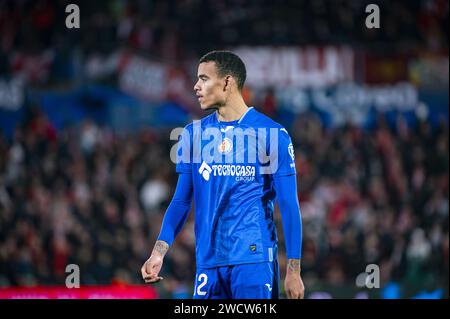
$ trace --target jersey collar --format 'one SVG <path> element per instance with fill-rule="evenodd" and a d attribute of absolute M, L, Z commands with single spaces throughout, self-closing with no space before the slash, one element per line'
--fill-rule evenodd
<path fill-rule="evenodd" d="M 237 120 L 237 124 L 243 123 L 242 122 L 246 117 L 251 110 L 255 108 L 252 106 L 253 107 L 249 107 L 245 113 L 243 114 L 239 120 Z M 215 115 L 216 120 L 218 123 L 222 123 L 221 122 L 218 118 L 217 112 L 216 110 Z"/>

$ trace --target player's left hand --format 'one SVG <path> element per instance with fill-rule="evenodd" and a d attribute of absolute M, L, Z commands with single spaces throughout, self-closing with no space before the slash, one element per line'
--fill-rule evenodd
<path fill-rule="evenodd" d="M 299 272 L 293 272 L 289 270 L 286 272 L 285 283 L 284 281 L 285 290 L 288 299 L 303 299 L 304 297 L 304 292 L 305 290 L 304 285 Z"/>

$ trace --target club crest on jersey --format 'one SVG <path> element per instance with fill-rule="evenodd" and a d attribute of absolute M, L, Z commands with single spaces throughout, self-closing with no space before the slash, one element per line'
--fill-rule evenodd
<path fill-rule="evenodd" d="M 222 142 L 218 147 L 219 152 L 223 154 L 225 154 L 229 153 L 232 149 L 233 145 L 231 140 L 229 138 L 225 137 L 222 141 Z"/>
<path fill-rule="evenodd" d="M 293 161 L 294 161 L 295 157 L 294 154 L 294 150 L 293 145 L 291 142 L 288 147 L 288 152 Z"/>

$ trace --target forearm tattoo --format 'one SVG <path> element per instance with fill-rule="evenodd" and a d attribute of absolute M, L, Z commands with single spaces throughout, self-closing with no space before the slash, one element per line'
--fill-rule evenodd
<path fill-rule="evenodd" d="M 156 252 L 163 256 L 166 254 L 169 248 L 169 246 L 165 241 L 159 240 L 157 242 L 156 240 L 155 246 L 154 246 L 152 254 L 155 252 Z"/>
<path fill-rule="evenodd" d="M 300 259 L 288 259 L 288 262 L 287 267 L 290 271 L 299 272 L 300 272 Z"/>

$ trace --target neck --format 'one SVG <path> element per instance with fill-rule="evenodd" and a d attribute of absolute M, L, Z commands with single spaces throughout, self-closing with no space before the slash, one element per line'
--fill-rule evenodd
<path fill-rule="evenodd" d="M 230 99 L 225 105 L 221 106 L 217 109 L 217 114 L 219 121 L 228 122 L 238 120 L 247 112 L 248 108 L 248 107 L 245 103 L 241 95 L 240 95 L 233 99 Z"/>

